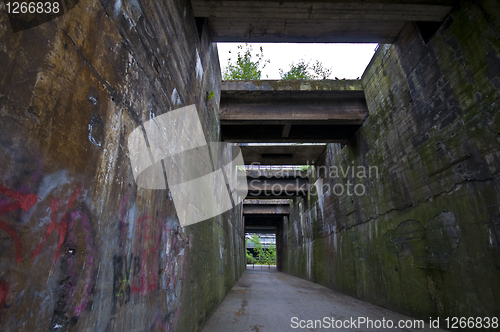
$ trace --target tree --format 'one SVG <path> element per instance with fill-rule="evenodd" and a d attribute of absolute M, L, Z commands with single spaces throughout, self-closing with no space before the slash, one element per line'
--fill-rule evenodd
<path fill-rule="evenodd" d="M 313 76 L 308 72 L 309 68 L 309 62 L 307 63 L 302 59 L 300 59 L 297 64 L 292 63 L 288 72 L 284 72 L 282 68 L 279 71 L 281 79 L 286 80 L 298 79 L 301 80 L 313 79 Z"/>
<path fill-rule="evenodd" d="M 276 249 L 274 244 L 272 242 L 266 252 L 266 264 L 268 264 L 270 269 L 270 265 L 275 263 L 276 261 Z"/>
<path fill-rule="evenodd" d="M 246 249 L 246 254 L 247 264 L 255 264 L 256 260 L 252 254 L 250 253 L 248 249 Z M 245 240 L 246 247 L 248 247 L 248 240 L 246 237 Z"/>
<path fill-rule="evenodd" d="M 265 249 L 263 245 L 260 241 L 260 239 L 257 234 L 253 234 L 252 238 L 250 240 L 254 246 L 254 250 L 257 252 L 258 258 L 258 265 L 263 263 L 269 265 L 276 263 L 276 249 L 273 243 L 270 244 L 269 248 Z M 251 265 L 255 263 L 255 259 L 252 254 L 250 254 L 247 249 L 247 262 L 251 261 Z"/>
<path fill-rule="evenodd" d="M 224 71 L 223 76 L 223 80 L 261 80 L 261 72 L 270 61 L 268 60 L 263 60 L 263 49 L 264 48 L 260 47 L 260 53 L 255 54 L 256 59 L 255 62 L 252 58 L 252 54 L 253 48 L 245 42 L 245 48 L 244 52 L 242 44 L 238 46 L 237 59 L 235 64 L 231 64 L 231 59 L 229 59 L 228 64 Z"/>
<path fill-rule="evenodd" d="M 317 79 L 327 79 L 331 74 L 331 68 L 325 68 L 322 63 L 318 60 L 316 60 L 316 64 L 310 65 L 310 61 L 306 63 L 303 59 L 300 59 L 297 64 L 293 63 L 290 65 L 290 69 L 286 72 L 282 69 L 279 70 L 281 79 L 286 80 L 292 80 L 294 79 L 303 80 L 310 79 L 308 80 Z"/>
<path fill-rule="evenodd" d="M 312 67 L 313 70 L 315 74 L 315 79 L 326 79 L 329 77 L 330 77 L 332 69 L 330 68 L 325 68 L 322 63 L 318 60 L 316 60 L 316 62 Z"/>
<path fill-rule="evenodd" d="M 249 240 L 254 244 L 254 250 L 257 252 L 258 256 L 258 263 L 261 264 L 261 261 L 266 258 L 265 257 L 264 248 L 257 234 L 253 234 L 252 239 Z"/>

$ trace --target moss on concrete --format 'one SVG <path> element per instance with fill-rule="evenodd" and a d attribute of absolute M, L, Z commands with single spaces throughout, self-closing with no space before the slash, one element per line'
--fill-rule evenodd
<path fill-rule="evenodd" d="M 459 316 L 466 317 L 491 316 L 500 311 L 499 302 L 494 300 L 500 296 L 500 215 L 497 209 L 499 203 L 500 145 L 498 120 L 500 43 L 490 18 L 499 16 L 498 9 L 490 1 L 478 2 L 464 1 L 451 15 L 428 44 L 424 44 L 413 26 L 407 25 L 394 45 L 381 45 L 363 76 L 362 82 L 370 115 L 355 137 L 344 147 L 329 144 L 325 166 L 347 167 L 351 165 L 379 166 L 379 178 L 355 179 L 366 187 L 367 195 L 350 197 L 324 194 L 325 220 L 315 213 L 319 201 L 311 200 L 308 213 L 316 218 L 306 223 L 295 206 L 288 225 L 288 237 L 304 236 L 299 243 L 289 242 L 285 270 L 343 292 L 418 318 Z M 340 183 L 346 179 L 326 179 L 329 184 Z M 312 248 L 312 259 L 306 260 L 308 248 Z"/>

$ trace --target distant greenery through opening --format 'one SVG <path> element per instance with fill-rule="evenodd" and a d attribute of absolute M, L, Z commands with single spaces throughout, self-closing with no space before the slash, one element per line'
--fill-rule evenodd
<path fill-rule="evenodd" d="M 250 239 L 245 238 L 246 250 L 246 254 L 247 264 L 274 265 L 276 264 L 276 246 L 272 243 L 266 248 L 261 242 L 259 236 L 254 233 Z M 248 248 L 249 242 L 253 244 L 253 254 Z"/>
<path fill-rule="evenodd" d="M 218 43 L 222 74 L 224 80 L 251 80 L 272 79 L 295 80 L 350 79 L 359 79 L 372 57 L 376 49 L 376 44 L 279 44 L 275 43 L 263 44 L 253 44 Z"/>

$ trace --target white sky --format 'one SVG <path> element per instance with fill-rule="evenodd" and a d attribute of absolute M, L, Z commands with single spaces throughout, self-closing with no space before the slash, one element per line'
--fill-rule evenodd
<path fill-rule="evenodd" d="M 310 60 L 312 65 L 317 60 L 322 62 L 325 68 L 332 68 L 332 73 L 330 79 L 337 77 L 340 79 L 355 79 L 361 76 L 372 58 L 377 44 L 334 44 L 290 43 L 250 43 L 253 48 L 252 54 L 259 52 L 259 46 L 263 47 L 264 59 L 269 59 L 271 62 L 266 66 L 262 72 L 261 79 L 280 79 L 279 70 L 281 68 L 286 72 L 288 71 L 292 62 L 296 63 L 303 58 L 306 62 Z M 217 43 L 222 71 L 227 66 L 229 57 L 233 64 L 237 57 L 237 46 L 241 43 Z"/>

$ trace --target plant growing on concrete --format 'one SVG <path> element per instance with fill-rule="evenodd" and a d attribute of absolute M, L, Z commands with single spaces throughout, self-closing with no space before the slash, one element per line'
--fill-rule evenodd
<path fill-rule="evenodd" d="M 302 59 L 300 59 L 297 64 L 293 63 L 290 65 L 290 69 L 286 72 L 282 69 L 279 70 L 281 79 L 286 80 L 298 80 L 317 79 L 327 79 L 331 74 L 331 68 L 325 68 L 322 63 L 318 60 L 316 60 L 316 63 L 312 65 L 308 61 L 307 63 Z"/>
<path fill-rule="evenodd" d="M 241 45 L 238 46 L 237 58 L 235 65 L 231 63 L 231 59 L 229 59 L 228 64 L 224 71 L 223 76 L 223 80 L 261 80 L 261 72 L 270 61 L 271 60 L 264 60 L 263 49 L 262 47 L 259 48 L 260 52 L 255 54 L 256 59 L 253 61 L 252 53 L 253 49 L 251 45 L 245 43 L 245 50 L 243 50 L 243 46 Z"/>
<path fill-rule="evenodd" d="M 313 77 L 310 72 L 309 74 L 310 65 L 309 67 L 309 62 L 306 63 L 303 59 L 300 59 L 296 65 L 293 61 L 291 65 L 290 64 L 290 69 L 286 72 L 282 69 L 279 70 L 280 75 L 281 79 L 286 80 L 292 80 L 296 79 L 301 80 L 306 80 L 313 79 Z"/>
<path fill-rule="evenodd" d="M 301 165 L 299 168 L 300 171 L 308 171 L 310 167 L 310 165 Z"/>

